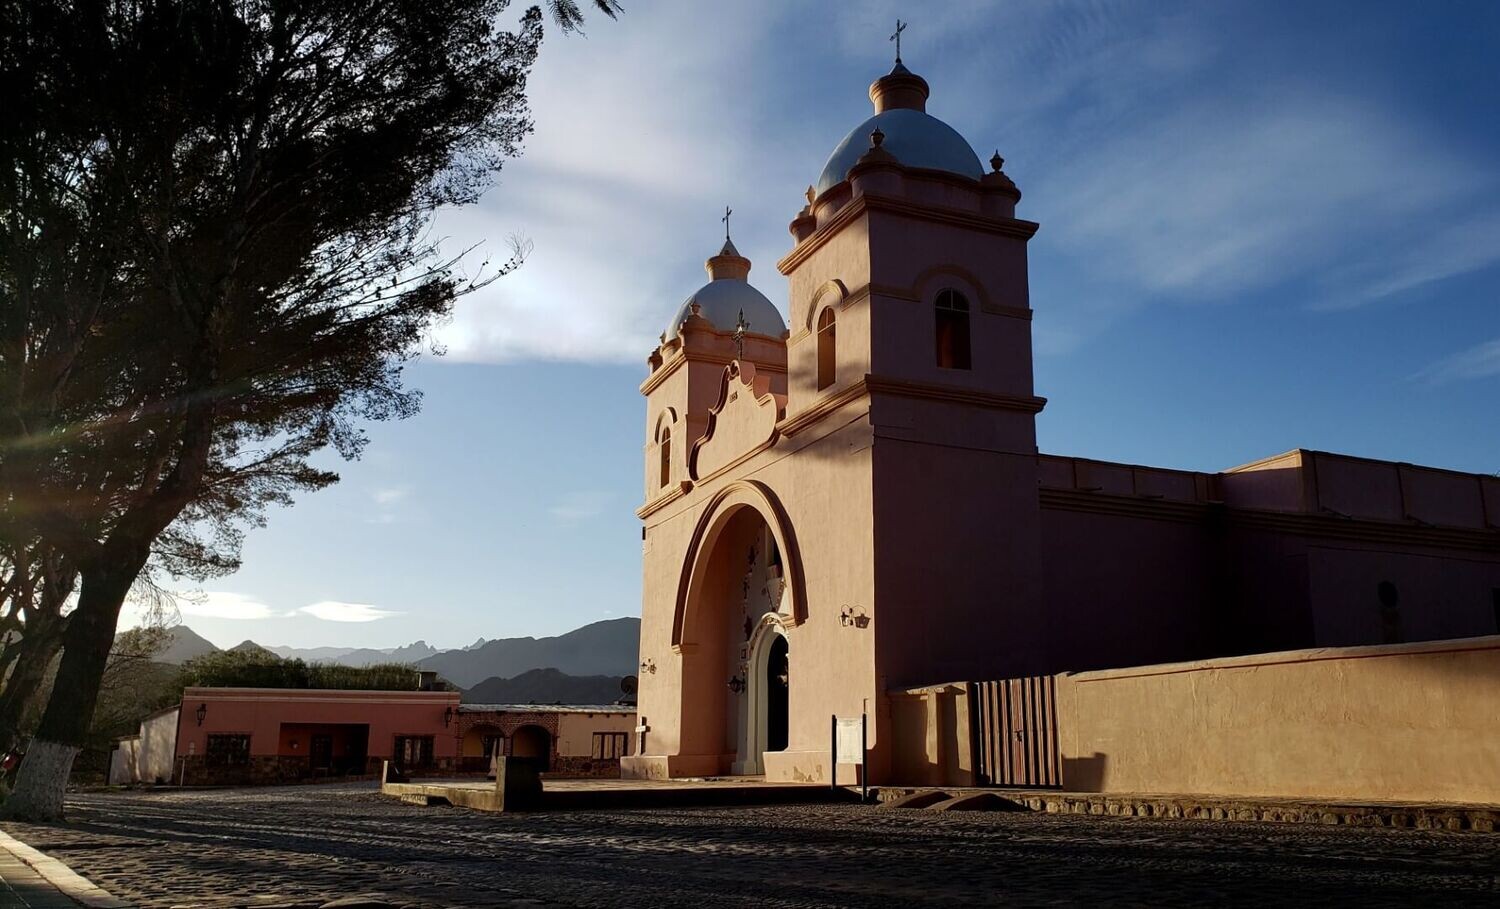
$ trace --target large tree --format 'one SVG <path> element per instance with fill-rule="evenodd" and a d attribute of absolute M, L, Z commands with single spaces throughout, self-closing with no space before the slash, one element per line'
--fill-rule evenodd
<path fill-rule="evenodd" d="M 273 505 L 337 480 L 309 458 L 328 446 L 347 458 L 362 450 L 362 421 L 405 417 L 419 404 L 400 370 L 457 297 L 514 266 L 517 258 L 464 279 L 427 231 L 438 208 L 474 202 L 531 126 L 523 90 L 541 41 L 543 13 L 532 7 L 502 27 L 507 0 L 0 0 L 0 89 L 11 124 L 0 145 L 0 541 L 40 540 L 75 567 L 80 581 L 55 687 L 6 809 L 17 817 L 57 818 L 66 777 L 92 717 L 122 603 L 152 554 L 202 562 Z M 570 0 L 552 0 L 548 8 L 564 30 L 578 26 L 579 8 Z M 594 0 L 612 16 L 613 0 Z"/>

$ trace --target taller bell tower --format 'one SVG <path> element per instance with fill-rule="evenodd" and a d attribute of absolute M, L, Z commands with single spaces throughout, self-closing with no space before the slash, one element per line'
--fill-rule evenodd
<path fill-rule="evenodd" d="M 787 349 L 789 430 L 834 418 L 844 409 L 867 409 L 871 430 L 877 671 L 887 687 L 1025 674 L 1045 663 L 1047 622 L 1039 596 L 1039 526 L 1035 418 L 1045 402 L 1034 394 L 1026 244 L 1039 225 L 1015 217 L 1021 195 L 996 152 L 986 168 L 962 135 L 926 112 L 930 86 L 899 62 L 869 88 L 875 112 L 839 143 L 790 228 L 796 245 L 777 265 L 790 281 L 791 323 Z"/>

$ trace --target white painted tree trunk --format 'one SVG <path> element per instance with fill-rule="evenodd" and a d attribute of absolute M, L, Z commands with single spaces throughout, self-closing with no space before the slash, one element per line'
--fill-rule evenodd
<path fill-rule="evenodd" d="M 10 818 L 28 821 L 50 821 L 62 818 L 64 792 L 74 760 L 80 748 L 33 738 L 19 770 L 15 789 L 4 804 L 4 814 Z"/>

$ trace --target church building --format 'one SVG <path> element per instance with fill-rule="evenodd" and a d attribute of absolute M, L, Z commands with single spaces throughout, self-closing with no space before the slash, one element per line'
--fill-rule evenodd
<path fill-rule="evenodd" d="M 1039 224 L 1017 216 L 1021 193 L 996 154 L 985 165 L 962 135 L 927 112 L 929 84 L 898 61 L 868 90 L 875 112 L 840 141 L 790 224 L 791 249 L 777 264 L 790 321 L 750 282 L 751 264 L 728 240 L 706 263 L 709 279 L 673 314 L 640 388 L 647 402 L 643 520 L 644 591 L 637 735 L 623 773 L 639 779 L 761 773 L 769 780 L 830 781 L 830 716 L 867 716 L 870 781 L 890 782 L 894 744 L 891 692 L 960 680 L 995 680 L 1297 649 L 1409 642 L 1496 634 L 1500 620 L 1500 478 L 1299 449 L 1210 474 L 1039 453 L 1035 425 L 1047 402 L 1034 390 L 1027 247 Z"/>

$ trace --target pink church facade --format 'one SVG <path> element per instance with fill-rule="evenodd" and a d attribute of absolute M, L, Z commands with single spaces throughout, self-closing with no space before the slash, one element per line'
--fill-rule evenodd
<path fill-rule="evenodd" d="M 924 112 L 929 86 L 899 64 L 869 90 L 876 114 L 846 137 L 789 227 L 795 243 L 777 267 L 787 280 L 789 322 L 747 281 L 751 265 L 729 243 L 706 264 L 711 280 L 682 306 L 648 362 L 644 503 L 639 752 L 623 761 L 626 776 L 657 778 L 742 773 L 778 780 L 845 781 L 852 773 L 830 765 L 829 716 L 868 716 L 871 782 L 890 782 L 895 760 L 894 691 L 958 680 L 1001 679 L 1288 650 L 1489 635 L 1500 631 L 1500 478 L 1298 450 L 1214 474 L 1177 471 L 1042 454 L 1036 447 L 1036 419 L 1047 403 L 1034 390 L 1026 244 L 1039 225 L 1016 216 L 1020 195 L 997 153 L 986 170 L 962 136 Z"/>

